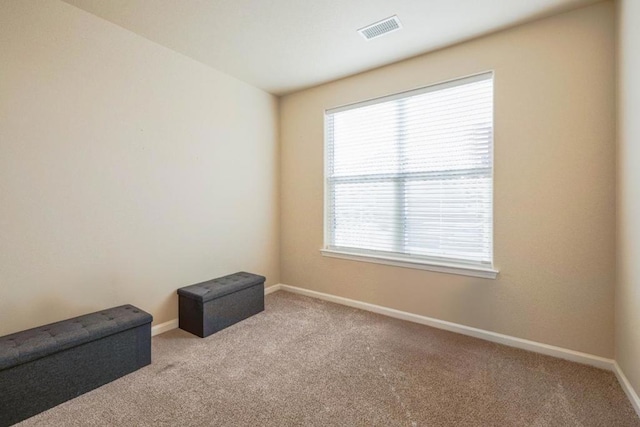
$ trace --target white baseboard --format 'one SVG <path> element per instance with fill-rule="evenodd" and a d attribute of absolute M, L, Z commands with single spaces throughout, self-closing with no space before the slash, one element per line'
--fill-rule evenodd
<path fill-rule="evenodd" d="M 151 335 L 154 336 L 167 332 L 171 330 L 179 328 L 179 319 L 172 319 L 172 320 L 162 323 L 151 328 Z M 281 284 L 276 284 L 266 288 L 265 287 L 264 294 L 267 295 L 277 291 L 281 289 Z"/>
<path fill-rule="evenodd" d="M 281 284 L 276 284 L 269 287 L 265 288 L 264 293 L 265 291 L 265 295 L 268 295 L 277 291 L 281 290 Z"/>
<path fill-rule="evenodd" d="M 528 340 L 445 321 L 359 301 L 288 285 L 280 284 L 279 289 L 290 292 L 360 309 L 395 318 L 425 325 L 509 346 L 567 360 L 608 370 L 614 370 L 614 360 L 546 344 Z"/>
<path fill-rule="evenodd" d="M 604 369 L 613 371 L 636 412 L 640 418 L 640 399 L 616 361 L 598 356 L 506 335 L 432 318 L 346 298 L 283 284 L 275 284 L 265 289 L 265 296 L 281 290 L 315 298 L 395 318 L 425 325 L 509 346 Z M 178 328 L 178 319 L 174 319 L 152 327 L 152 337 L 166 332 Z"/>
<path fill-rule="evenodd" d="M 631 403 L 640 418 L 640 398 L 632 386 L 622 370 L 618 363 L 614 361 L 614 366 L 613 370 L 618 380 Z"/>
<path fill-rule="evenodd" d="M 152 327 L 151 330 L 151 335 L 154 336 L 167 332 L 174 329 L 178 328 L 178 319 L 172 319 L 172 320 L 162 323 Z"/>

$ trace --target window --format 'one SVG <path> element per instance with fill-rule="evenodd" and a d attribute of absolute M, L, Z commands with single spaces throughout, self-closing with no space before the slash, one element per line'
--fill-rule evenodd
<path fill-rule="evenodd" d="M 325 186 L 325 255 L 343 257 L 494 278 L 497 272 L 493 268 L 493 73 L 479 75 L 326 111 L 325 120 L 326 157 Z"/>

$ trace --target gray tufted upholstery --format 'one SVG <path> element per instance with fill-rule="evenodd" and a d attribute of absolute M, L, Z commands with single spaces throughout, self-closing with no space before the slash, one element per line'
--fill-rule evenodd
<path fill-rule="evenodd" d="M 265 277 L 247 272 L 239 272 L 237 273 L 196 284 L 178 289 L 178 295 L 203 302 L 207 302 L 218 298 L 265 282 Z"/>
<path fill-rule="evenodd" d="M 206 337 L 212 334 L 264 310 L 264 287 L 265 277 L 247 272 L 239 272 L 233 274 L 178 289 L 179 301 L 179 327 L 200 337 Z"/>
<path fill-rule="evenodd" d="M 129 329 L 151 322 L 151 315 L 131 305 L 125 305 L 94 313 L 8 335 L 0 338 L 0 371 L 15 366 L 44 357 L 51 354 Z"/>

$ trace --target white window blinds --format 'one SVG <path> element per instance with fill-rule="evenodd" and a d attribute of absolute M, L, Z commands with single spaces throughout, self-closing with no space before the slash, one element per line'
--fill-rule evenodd
<path fill-rule="evenodd" d="M 416 260 L 484 265 L 492 265 L 492 228 L 493 74 L 488 73 L 413 91 L 326 111 L 326 214 L 325 247 L 357 254 L 385 255 Z"/>

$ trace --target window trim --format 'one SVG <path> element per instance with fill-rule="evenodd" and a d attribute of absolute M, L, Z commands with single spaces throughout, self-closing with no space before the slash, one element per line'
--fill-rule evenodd
<path fill-rule="evenodd" d="M 459 77 L 396 93 L 347 104 L 332 108 L 325 109 L 323 127 L 324 133 L 323 137 L 324 143 L 323 158 L 324 162 L 323 177 L 324 204 L 323 209 L 323 247 L 320 251 L 322 255 L 326 257 L 388 265 L 399 267 L 426 270 L 444 273 L 492 279 L 496 279 L 499 272 L 495 267 L 495 241 L 495 216 L 492 211 L 495 205 L 494 179 L 495 173 L 494 153 L 495 131 L 491 134 L 491 155 L 492 159 L 491 176 L 491 185 L 492 191 L 491 200 L 492 212 L 491 225 L 492 229 L 491 250 L 491 263 L 481 264 L 458 262 L 398 254 L 389 254 L 382 252 L 363 249 L 351 250 L 347 248 L 328 247 L 329 237 L 329 194 L 327 180 L 329 163 L 328 158 L 328 137 L 329 133 L 327 115 L 356 108 L 367 106 L 402 98 L 410 95 L 417 95 L 460 85 L 463 80 L 467 83 L 483 80 L 489 77 L 493 80 L 493 89 L 492 98 L 495 102 L 495 70 L 490 70 L 474 74 Z M 495 130 L 495 108 L 493 108 L 492 129 Z"/>
<path fill-rule="evenodd" d="M 424 270 L 475 277 L 490 279 L 496 279 L 497 275 L 499 271 L 490 266 L 482 267 L 481 265 L 446 262 L 438 262 L 431 260 L 424 260 L 414 257 L 408 257 L 374 254 L 366 254 L 364 252 L 351 252 L 347 250 L 327 249 L 320 249 L 321 254 L 326 257 L 373 263 L 393 266 L 407 268 Z"/>

